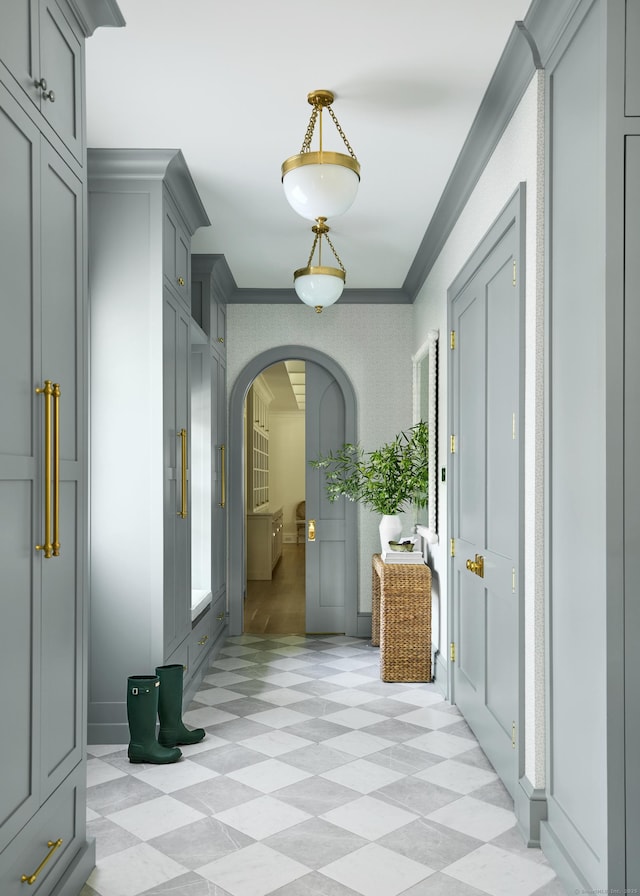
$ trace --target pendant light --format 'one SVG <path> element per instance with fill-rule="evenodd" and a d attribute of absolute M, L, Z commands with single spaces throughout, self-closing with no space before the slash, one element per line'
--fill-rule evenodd
<path fill-rule="evenodd" d="M 333 304 L 340 298 L 344 288 L 346 277 L 346 271 L 328 235 L 329 231 L 325 218 L 320 216 L 311 231 L 315 234 L 314 240 L 306 267 L 294 271 L 294 284 L 297 295 L 303 303 L 315 309 L 318 314 L 325 308 Z M 338 263 L 339 268 L 323 266 L 322 261 L 322 239 L 325 239 Z M 318 252 L 318 264 L 314 266 L 312 261 L 317 246 Z"/>
<path fill-rule="evenodd" d="M 307 99 L 313 109 L 300 153 L 289 158 L 282 164 L 282 182 L 287 200 L 297 213 L 310 220 L 331 218 L 346 212 L 356 197 L 360 179 L 360 165 L 331 107 L 335 95 L 329 90 L 317 90 L 308 94 Z M 327 110 L 339 133 L 349 154 L 323 150 L 323 109 Z M 319 151 L 311 151 L 311 142 L 317 122 L 319 133 Z"/>

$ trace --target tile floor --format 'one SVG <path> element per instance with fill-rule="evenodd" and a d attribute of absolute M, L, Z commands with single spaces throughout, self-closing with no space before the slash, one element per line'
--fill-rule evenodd
<path fill-rule="evenodd" d="M 88 828 L 97 845 L 97 865 L 81 896 L 400 896 L 566 896 L 541 851 L 525 849 L 516 828 L 511 800 L 456 708 L 445 702 L 433 684 L 385 683 L 379 680 L 379 650 L 363 640 L 346 637 L 245 635 L 228 639 L 184 717 L 187 724 L 206 727 L 208 735 L 200 744 L 183 748 L 183 760 L 170 766 L 131 765 L 124 746 L 90 746 L 88 766 Z"/>

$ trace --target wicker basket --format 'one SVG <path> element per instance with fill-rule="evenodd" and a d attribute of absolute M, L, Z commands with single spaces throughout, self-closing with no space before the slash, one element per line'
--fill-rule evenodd
<path fill-rule="evenodd" d="M 372 644 L 380 644 L 380 674 L 383 681 L 418 681 L 425 682 L 431 680 L 431 571 L 425 564 L 385 564 L 377 553 L 372 561 Z"/>

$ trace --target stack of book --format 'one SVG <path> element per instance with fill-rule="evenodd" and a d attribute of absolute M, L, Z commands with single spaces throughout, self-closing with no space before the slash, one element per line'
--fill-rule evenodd
<path fill-rule="evenodd" d="M 387 551 L 383 551 L 381 556 L 384 563 L 419 564 L 424 563 L 423 551 L 393 551 L 389 550 Z"/>

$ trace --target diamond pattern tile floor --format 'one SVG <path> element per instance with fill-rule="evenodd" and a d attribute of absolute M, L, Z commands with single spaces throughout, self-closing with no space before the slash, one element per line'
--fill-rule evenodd
<path fill-rule="evenodd" d="M 444 701 L 433 684 L 386 683 L 379 680 L 379 650 L 366 641 L 342 636 L 248 635 L 229 639 L 214 660 L 184 718 L 188 725 L 206 727 L 208 736 L 200 744 L 183 747 L 183 760 L 171 766 L 130 765 L 124 744 L 89 746 L 87 813 L 89 836 L 96 837 L 97 865 L 80 896 L 386 896 L 566 896 L 542 852 L 525 848 L 518 833 L 511 800 L 456 708 Z"/>

